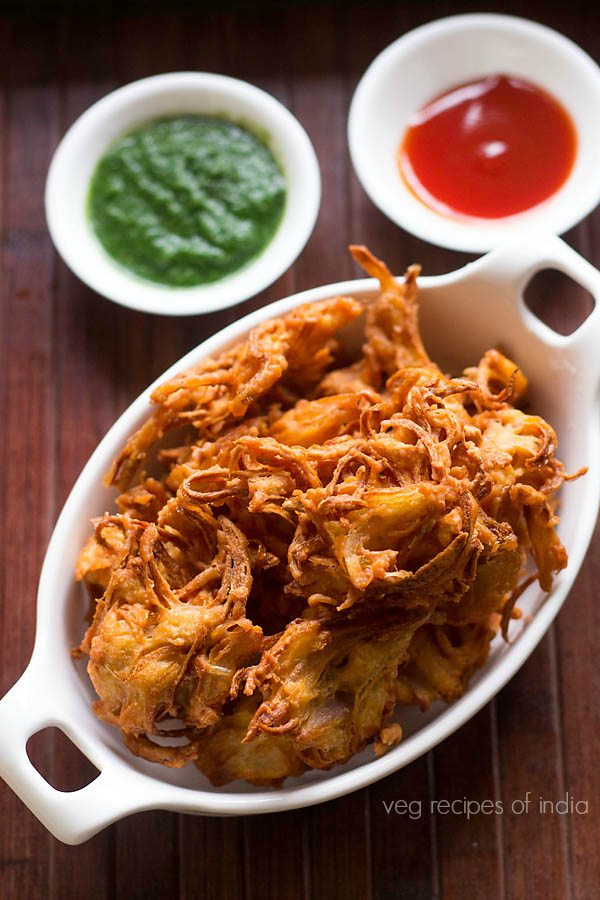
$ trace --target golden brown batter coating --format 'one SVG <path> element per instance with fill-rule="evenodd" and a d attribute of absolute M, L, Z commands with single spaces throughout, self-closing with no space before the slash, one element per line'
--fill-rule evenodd
<path fill-rule="evenodd" d="M 428 357 L 418 329 L 417 267 L 412 266 L 401 284 L 363 247 L 352 247 L 355 258 L 381 282 L 380 295 L 365 303 L 346 296 L 303 306 L 252 331 L 247 340 L 158 387 L 153 394 L 154 412 L 120 452 L 107 479 L 121 489 L 118 514 L 101 517 L 81 554 L 76 576 L 89 584 L 94 615 L 79 651 L 89 655 L 88 671 L 98 695 L 95 713 L 121 730 L 128 748 L 144 758 L 175 767 L 193 760 L 216 785 L 240 778 L 256 784 L 280 784 L 286 777 L 343 763 L 371 742 L 379 755 L 401 740 L 401 725 L 389 720 L 396 706 L 456 700 L 485 658 L 501 622 L 505 632 L 530 559 L 543 591 L 568 561 L 556 531 L 555 496 L 566 476 L 556 456 L 556 434 L 544 419 L 516 407 L 526 398 L 527 379 L 512 361 L 495 349 L 458 377 L 446 376 Z M 360 358 L 341 364 L 339 330 L 363 314 L 365 341 Z M 177 434 L 166 448 L 160 442 L 169 431 Z M 175 722 L 177 742 L 164 740 Z"/>

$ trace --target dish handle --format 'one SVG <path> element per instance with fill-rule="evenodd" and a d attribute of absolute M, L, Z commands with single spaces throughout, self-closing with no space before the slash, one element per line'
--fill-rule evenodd
<path fill-rule="evenodd" d="M 571 334 L 561 338 L 563 347 L 571 349 L 576 355 L 584 360 L 586 366 L 593 375 L 595 386 L 600 386 L 600 272 L 565 242 L 555 235 L 542 235 L 517 244 L 503 245 L 472 265 L 480 275 L 491 280 L 499 279 L 523 304 L 523 292 L 533 275 L 547 268 L 555 269 L 568 276 L 591 294 L 594 300 L 594 308 L 585 321 Z M 556 334 L 538 320 L 538 327 L 546 330 L 556 340 Z"/>
<path fill-rule="evenodd" d="M 155 783 L 139 772 L 131 772 L 131 777 L 123 778 L 123 771 L 109 765 L 100 767 L 96 759 L 90 759 L 101 772 L 91 783 L 78 790 L 66 792 L 52 787 L 32 764 L 27 752 L 27 743 L 30 737 L 44 728 L 55 726 L 61 729 L 86 757 L 92 757 L 74 727 L 65 720 L 52 698 L 52 686 L 43 680 L 31 662 L 23 675 L 0 702 L 0 775 L 47 829 L 57 838 L 68 845 L 82 843 L 110 824 L 127 815 L 157 806 Z"/>

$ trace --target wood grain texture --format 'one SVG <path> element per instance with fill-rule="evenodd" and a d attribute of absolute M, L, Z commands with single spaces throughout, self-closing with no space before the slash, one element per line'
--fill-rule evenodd
<path fill-rule="evenodd" d="M 56 461 L 54 441 L 56 408 L 53 381 L 53 294 L 54 256 L 47 239 L 42 210 L 43 183 L 50 155 L 59 133 L 59 92 L 54 80 L 52 48 L 46 44 L 47 30 L 17 23 L 3 31 L 6 76 L 3 138 L 3 185 L 1 278 L 2 282 L 2 349 L 0 359 L 2 392 L 1 493 L 5 507 L 0 526 L 3 553 L 0 629 L 3 692 L 18 678 L 31 653 L 34 631 L 33 601 L 37 577 L 51 525 L 56 479 Z M 29 813 L 25 813 L 12 793 L 2 784 L 1 797 L 3 826 L 0 832 L 0 872 L 2 888 L 9 896 L 33 899 L 42 895 L 51 860 L 51 839 Z M 53 748 L 48 740 L 42 751 L 47 764 Z M 34 468 L 22 463 L 29 457 Z"/>
<path fill-rule="evenodd" d="M 346 147 L 345 126 L 351 94 L 367 64 L 395 37 L 424 21 L 457 11 L 450 3 L 430 0 L 419 4 L 331 4 L 205 12 L 192 8 L 166 15 L 120 15 L 117 7 L 97 16 L 70 14 L 34 21 L 22 16 L 0 18 L 0 246 L 0 692 L 7 690 L 26 665 L 33 644 L 36 582 L 51 526 L 81 466 L 118 413 L 162 370 L 201 340 L 258 306 L 294 291 L 349 277 L 357 271 L 345 248 L 350 241 L 366 242 L 398 271 L 418 260 L 430 275 L 456 268 L 472 257 L 432 247 L 394 227 L 369 201 L 353 175 Z M 558 623 L 498 698 L 427 757 L 363 791 L 319 807 L 276 816 L 216 820 L 151 811 L 118 823 L 80 847 L 65 847 L 53 839 L 5 786 L 0 784 L 0 896 L 9 900 L 95 900 L 180 897 L 184 900 L 397 900 L 489 900 L 550 898 L 584 900 L 600 896 L 600 770 L 596 763 L 600 730 L 600 667 L 596 664 L 600 617 L 596 596 L 600 572 L 600 531 Z M 107 302 L 82 285 L 54 255 L 43 219 L 43 188 L 48 162 L 62 132 L 89 104 L 119 84 L 155 73 L 183 69 L 213 70 L 250 80 L 279 98 L 300 118 L 318 153 L 323 181 L 323 201 L 315 230 L 298 262 L 266 291 L 231 310 L 185 320 L 145 316 Z M 511 4 L 510 10 L 560 29 L 600 60 L 600 37 L 591 3 L 549 4 L 536 0 Z M 527 793 L 558 801 L 566 792 L 589 803 L 588 815 L 515 814 L 509 807 Z M 49 735 L 36 750 L 44 767 L 58 783 L 76 780 L 87 769 Z M 600 213 L 595 213 L 566 237 L 590 261 L 600 265 Z M 431 813 L 432 802 L 461 799 L 502 801 L 502 816 Z M 581 304 L 568 284 L 549 283 L 557 298 L 551 313 L 560 329 L 573 323 Z M 387 814 L 386 804 L 398 799 L 421 804 L 421 816 Z M 478 8 L 467 1 L 459 11 Z"/>

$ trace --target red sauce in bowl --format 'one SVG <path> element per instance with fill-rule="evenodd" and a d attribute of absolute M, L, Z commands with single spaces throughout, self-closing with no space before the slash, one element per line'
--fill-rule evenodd
<path fill-rule="evenodd" d="M 577 150 L 577 135 L 571 116 L 553 96 L 530 82 L 507 75 L 494 75 L 456 87 L 433 100 L 417 113 L 409 125 L 399 149 L 398 160 L 401 173 L 411 189 L 423 203 L 443 214 L 494 219 L 525 211 L 552 196 L 564 183 L 572 170 Z"/>

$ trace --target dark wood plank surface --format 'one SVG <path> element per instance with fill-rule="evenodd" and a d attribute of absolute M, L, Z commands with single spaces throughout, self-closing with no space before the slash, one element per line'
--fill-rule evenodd
<path fill-rule="evenodd" d="M 351 94 L 365 66 L 385 44 L 417 24 L 457 11 L 451 4 L 433 1 L 416 4 L 296 5 L 207 13 L 187 11 L 165 15 L 101 14 L 67 12 L 38 20 L 21 12 L 0 19 L 0 429 L 0 588 L 0 693 L 4 693 L 25 668 L 33 645 L 36 582 L 51 527 L 81 466 L 118 413 L 169 364 L 214 331 L 252 309 L 291 292 L 350 276 L 355 270 L 344 248 L 350 240 L 366 241 L 397 270 L 417 259 L 431 275 L 462 265 L 466 256 L 430 246 L 392 226 L 370 203 L 351 172 L 344 128 Z M 54 840 L 3 783 L 0 787 L 0 896 L 8 900 L 138 898 L 325 900 L 544 898 L 579 900 L 600 897 L 600 771 L 597 764 L 600 728 L 600 667 L 596 664 L 600 625 L 596 586 L 600 579 L 600 532 L 559 620 L 523 668 L 494 701 L 434 752 L 368 789 L 320 807 L 270 817 L 213 819 L 150 811 L 117 824 L 80 847 L 67 847 Z M 298 116 L 315 144 L 323 177 L 323 203 L 315 232 L 298 262 L 264 293 L 232 310 L 186 320 L 157 319 L 119 308 L 89 291 L 56 259 L 46 230 L 43 211 L 43 186 L 48 163 L 62 133 L 87 106 L 115 86 L 146 75 L 177 69 L 213 70 L 248 79 L 274 94 Z M 594 4 L 521 3 L 509 9 L 560 29 L 600 61 L 600 30 Z M 85 777 L 87 768 L 49 735 L 35 745 L 35 762 L 57 782 Z M 515 815 L 509 805 L 530 790 L 534 798 L 571 796 L 589 803 L 588 815 Z M 434 798 L 503 801 L 506 811 L 502 816 L 429 815 L 428 804 Z M 594 213 L 566 237 L 590 261 L 600 265 L 600 214 Z M 382 803 L 397 799 L 423 803 L 421 816 L 388 816 Z M 557 316 L 568 326 L 576 312 L 567 288 Z"/>

